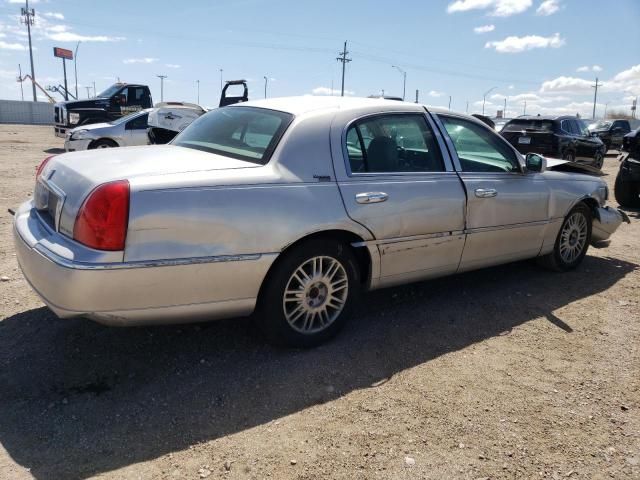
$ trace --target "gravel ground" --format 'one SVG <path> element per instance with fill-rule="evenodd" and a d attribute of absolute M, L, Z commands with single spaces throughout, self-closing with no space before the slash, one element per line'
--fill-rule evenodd
<path fill-rule="evenodd" d="M 245 319 L 175 327 L 139 328 L 109 328 L 84 320 L 58 320 L 27 285 L 16 263 L 7 208 L 16 206 L 31 194 L 35 167 L 47 153 L 63 146 L 48 127 L 2 125 L 0 129 L 0 275 L 9 278 L 0 283 L 0 479 L 163 479 L 236 478 L 311 479 L 428 478 L 433 479 L 640 478 L 640 213 L 631 211 L 632 225 L 622 225 L 608 249 L 592 249 L 578 271 L 556 275 L 524 262 L 368 294 L 354 319 L 335 341 L 311 351 L 279 350 L 264 344 Z M 615 157 L 607 157 L 605 169 L 611 188 L 617 167 Z"/>

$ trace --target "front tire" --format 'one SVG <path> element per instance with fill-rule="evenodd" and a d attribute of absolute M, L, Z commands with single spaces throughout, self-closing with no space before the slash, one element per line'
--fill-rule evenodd
<path fill-rule="evenodd" d="M 357 260 L 348 245 L 334 240 L 313 239 L 296 246 L 277 261 L 267 278 L 259 299 L 258 312 L 259 326 L 270 343 L 291 347 L 308 348 L 321 344 L 334 336 L 343 327 L 350 315 L 360 289 L 360 278 Z"/>
<path fill-rule="evenodd" d="M 586 204 L 582 203 L 572 209 L 566 217 L 563 222 L 555 242 L 553 251 L 549 254 L 540 258 L 539 263 L 543 266 L 552 270 L 559 271 L 568 271 L 576 268 L 583 260 L 587 252 L 591 240 L 592 226 L 592 218 L 591 211 Z"/>
<path fill-rule="evenodd" d="M 113 141 L 108 139 L 107 139 L 101 139 L 97 141 L 92 144 L 91 149 L 95 149 L 114 148 L 119 146 Z"/>
<path fill-rule="evenodd" d="M 604 162 L 604 157 L 602 153 L 599 152 L 595 154 L 594 160 L 594 167 L 600 170 L 602 169 Z"/>

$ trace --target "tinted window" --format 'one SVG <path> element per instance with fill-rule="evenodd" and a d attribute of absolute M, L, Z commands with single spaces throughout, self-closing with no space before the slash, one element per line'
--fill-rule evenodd
<path fill-rule="evenodd" d="M 148 114 L 144 114 L 130 121 L 126 124 L 126 129 L 131 129 L 135 130 L 140 129 L 146 129 L 148 126 Z"/>
<path fill-rule="evenodd" d="M 172 143 L 179 146 L 195 149 L 261 164 L 267 163 L 280 137 L 294 117 L 287 113 L 266 109 L 250 107 L 224 107 L 212 111 L 200 117 L 179 134 Z"/>
<path fill-rule="evenodd" d="M 503 131 L 508 132 L 519 132 L 523 130 L 540 131 L 545 131 L 549 132 L 553 131 L 553 121 L 549 120 L 521 119 L 512 119 L 504 126 Z"/>
<path fill-rule="evenodd" d="M 629 122 L 622 120 L 618 120 L 613 123 L 613 127 L 611 128 L 620 128 L 624 131 L 629 132 L 630 130 Z"/>
<path fill-rule="evenodd" d="M 495 132 L 469 120 L 443 115 L 439 115 L 454 145 L 461 164 L 462 170 L 466 172 L 519 172 L 520 168 L 515 153 Z"/>
<path fill-rule="evenodd" d="M 351 126 L 347 132 L 346 145 L 352 173 L 365 172 L 432 172 L 443 171 L 443 160 L 435 138 L 423 115 L 403 115 L 382 115 L 362 120 Z"/>
<path fill-rule="evenodd" d="M 575 134 L 576 132 L 575 128 L 572 126 L 572 122 L 569 120 L 562 120 L 561 123 L 561 128 L 564 132 L 572 134 Z"/>
<path fill-rule="evenodd" d="M 589 136 L 589 131 L 587 126 L 585 122 L 581 119 L 577 119 L 573 121 L 576 129 L 577 129 L 577 134 L 585 136 Z"/>

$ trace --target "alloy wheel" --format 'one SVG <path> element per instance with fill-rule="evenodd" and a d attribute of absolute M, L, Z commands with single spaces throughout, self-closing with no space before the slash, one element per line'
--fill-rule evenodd
<path fill-rule="evenodd" d="M 286 320 L 291 328 L 302 334 L 313 334 L 325 330 L 337 319 L 344 308 L 348 297 L 349 281 L 346 270 L 338 260 L 327 256 L 317 256 L 307 260 L 294 271 L 286 285 L 283 298 L 283 309 Z"/>
<path fill-rule="evenodd" d="M 587 220 L 582 212 L 577 211 L 569 216 L 562 229 L 559 247 L 559 252 L 560 256 L 565 263 L 569 264 L 575 261 L 582 253 L 586 245 L 588 230 Z"/>

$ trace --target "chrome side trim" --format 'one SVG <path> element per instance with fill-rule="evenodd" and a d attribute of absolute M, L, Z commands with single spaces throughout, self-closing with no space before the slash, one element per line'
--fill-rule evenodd
<path fill-rule="evenodd" d="M 450 231 L 404 237 L 393 238 L 389 239 L 355 242 L 351 243 L 351 246 L 356 247 L 365 247 L 371 245 L 382 245 L 413 241 L 456 236 L 466 233 L 459 229 L 458 231 Z"/>
<path fill-rule="evenodd" d="M 539 226 L 546 225 L 553 222 L 550 220 L 543 220 L 539 221 L 529 222 L 513 224 L 496 226 L 482 227 L 469 229 L 465 229 L 465 233 L 469 234 L 492 231 L 496 231 L 513 229 L 525 227 Z"/>
<path fill-rule="evenodd" d="M 77 262 L 60 256 L 39 244 L 35 244 L 34 250 L 47 259 L 62 267 L 77 270 L 115 270 L 175 266 L 225 262 L 244 261 L 252 261 L 260 259 L 263 254 L 225 255 L 221 256 L 198 257 L 171 259 L 150 260 L 115 263 L 87 263 Z"/>

